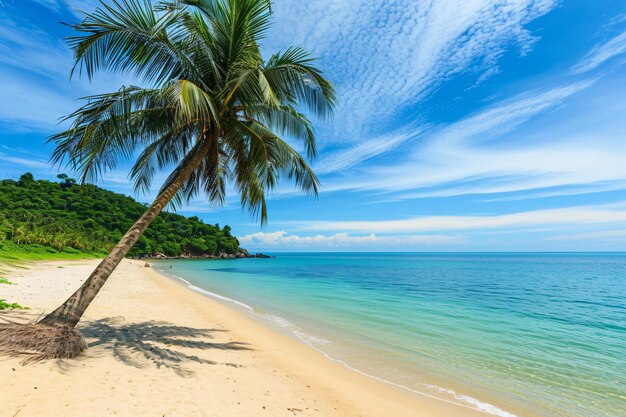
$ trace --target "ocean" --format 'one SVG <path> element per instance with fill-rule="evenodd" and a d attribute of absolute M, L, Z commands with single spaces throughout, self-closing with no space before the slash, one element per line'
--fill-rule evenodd
<path fill-rule="evenodd" d="M 239 308 L 299 339 L 353 370 L 421 395 L 428 395 L 503 417 L 626 417 L 626 254 L 605 253 L 278 253 L 270 259 L 202 260 L 170 260 L 158 262 L 155 267 L 165 273 L 183 280 L 196 289 Z"/>

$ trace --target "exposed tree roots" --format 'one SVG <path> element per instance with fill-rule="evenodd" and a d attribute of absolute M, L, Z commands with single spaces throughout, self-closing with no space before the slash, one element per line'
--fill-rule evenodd
<path fill-rule="evenodd" d="M 23 363 L 30 363 L 50 359 L 73 358 L 82 353 L 87 347 L 87 343 L 77 330 L 68 326 L 55 326 L 36 323 L 19 324 L 14 322 L 7 324 L 0 324 L 0 355 L 25 357 Z"/>

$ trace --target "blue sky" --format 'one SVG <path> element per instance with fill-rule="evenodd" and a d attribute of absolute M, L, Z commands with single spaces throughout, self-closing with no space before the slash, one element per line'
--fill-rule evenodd
<path fill-rule="evenodd" d="M 287 182 L 272 194 L 269 205 L 269 225 L 263 228 L 238 206 L 238 195 L 231 192 L 224 207 L 216 208 L 200 197 L 181 212 L 196 215 L 211 223 L 230 224 L 246 248 L 265 251 L 469 251 L 626 250 L 626 12 L 626 2 L 620 0 L 578 1 L 534 0 L 404 0 L 376 2 L 352 0 L 274 1 L 274 24 L 262 48 L 269 53 L 296 44 L 313 52 L 339 92 L 340 103 L 333 121 L 315 124 L 321 153 L 313 164 L 323 183 L 318 200 L 301 195 Z M 68 79 L 72 58 L 62 39 L 72 30 L 58 22 L 75 22 L 81 17 L 77 9 L 92 10 L 97 2 L 70 0 L 3 0 L 0 17 L 0 175 L 13 179 L 28 170 L 40 178 L 54 178 L 58 172 L 47 164 L 52 148 L 44 139 L 61 128 L 56 121 L 79 105 L 77 97 L 114 90 L 134 80 L 125 74 L 100 74 L 90 83 L 84 79 Z M 133 196 L 125 168 L 108 174 L 100 186 Z M 133 195 L 140 201 L 149 201 L 154 195 Z"/>

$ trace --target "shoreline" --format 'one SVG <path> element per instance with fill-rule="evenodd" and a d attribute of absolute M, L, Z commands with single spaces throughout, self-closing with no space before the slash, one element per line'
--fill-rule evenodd
<path fill-rule="evenodd" d="M 160 253 L 147 256 L 141 256 L 128 258 L 134 260 L 154 261 L 165 260 L 206 260 L 241 259 L 246 259 L 258 258 L 267 259 L 274 257 L 260 252 L 252 253 L 241 247 L 237 252 L 233 253 L 220 252 L 216 254 L 204 254 L 196 255 L 189 253 L 181 253 L 180 255 L 170 256 Z"/>
<path fill-rule="evenodd" d="M 281 333 L 214 298 L 189 289 L 185 284 L 153 268 L 144 268 L 142 261 L 124 260 L 90 308 L 80 326 L 91 345 L 86 354 L 72 361 L 51 361 L 22 367 L 17 359 L 3 359 L 0 363 L 0 373 L 10 376 L 0 383 L 0 402 L 9 414 L 20 413 L 31 416 L 70 415 L 91 415 L 84 410 L 99 410 L 97 415 L 147 415 L 292 416 L 447 416 L 454 417 L 489 416 L 486 412 L 424 396 L 419 396 L 361 374 L 327 358 L 324 354 L 300 341 Z M 11 319 L 26 320 L 54 307 L 75 289 L 97 260 L 35 263 L 30 270 L 14 271 L 6 276 L 17 285 L 2 289 L 2 297 L 32 307 L 28 312 L 10 312 Z M 86 388 L 94 393 L 85 396 Z M 64 410 L 50 415 L 51 410 Z M 216 395 L 207 397 L 207 390 Z"/>
<path fill-rule="evenodd" d="M 296 331 L 275 322 L 272 318 L 284 320 L 291 325 L 297 328 L 298 326 L 283 317 L 273 316 L 258 312 L 255 308 L 239 300 L 222 295 L 195 285 L 184 278 L 169 272 L 165 269 L 157 269 L 158 263 L 154 263 L 149 266 L 153 272 L 207 298 L 222 305 L 226 308 L 240 314 L 245 318 L 251 320 L 269 330 L 293 340 L 322 355 L 324 359 L 340 366 L 365 378 L 406 393 L 411 396 L 423 397 L 445 403 L 487 416 L 510 417 L 519 417 L 518 415 L 502 409 L 497 406 L 458 392 L 454 389 L 432 384 L 426 384 L 432 389 L 457 400 L 453 401 L 444 397 L 417 390 L 372 374 L 352 366 L 344 360 L 334 357 L 329 353 L 316 346 Z M 315 335 L 308 335 L 315 338 Z"/>
<path fill-rule="evenodd" d="M 414 406 L 418 408 L 425 406 L 421 402 L 433 402 L 433 416 L 489 416 L 494 414 L 465 405 L 457 403 L 425 393 L 420 392 L 366 373 L 360 370 L 351 367 L 341 360 L 333 358 L 326 353 L 310 344 L 305 340 L 295 335 L 290 334 L 271 327 L 264 316 L 256 313 L 253 307 L 234 299 L 197 287 L 182 277 L 171 275 L 164 271 L 157 270 L 152 264 L 148 272 L 167 280 L 224 308 L 226 314 L 238 321 L 247 321 L 257 327 L 258 333 L 267 333 L 267 337 L 281 339 L 279 343 L 289 345 L 301 354 L 305 351 L 312 361 L 318 366 L 335 368 L 343 374 L 350 373 L 344 377 L 368 383 L 374 391 L 382 391 L 386 398 L 397 398 L 405 405 Z M 407 416 L 414 415 L 412 409 L 409 408 Z M 506 417 L 517 417 L 512 414 L 506 414 Z M 388 408 L 383 408 L 381 413 L 387 412 Z M 388 414 L 396 416 L 402 416 L 406 414 Z M 384 414 L 362 414 L 366 415 L 386 415 Z M 437 403 L 441 403 L 442 409 L 438 407 Z M 253 317 L 245 313 L 252 313 Z M 431 414 L 424 414 L 424 416 L 431 416 Z"/>

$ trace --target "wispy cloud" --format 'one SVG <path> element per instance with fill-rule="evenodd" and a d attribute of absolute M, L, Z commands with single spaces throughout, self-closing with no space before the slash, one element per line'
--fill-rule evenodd
<path fill-rule="evenodd" d="M 545 90 L 534 90 L 500 102 L 451 124 L 439 127 L 424 125 L 417 127 L 409 125 L 398 130 L 333 153 L 325 157 L 316 168 L 316 172 L 323 173 L 338 172 L 350 167 L 355 166 L 384 153 L 394 151 L 399 154 L 398 146 L 418 138 L 422 139 L 413 148 L 418 153 L 427 153 L 430 160 L 437 160 L 436 155 L 431 155 L 437 150 L 447 149 L 460 145 L 466 146 L 473 142 L 485 141 L 494 137 L 500 137 L 529 121 L 533 118 L 559 106 L 569 97 L 592 86 L 596 80 L 584 80 Z M 405 155 L 407 150 L 403 149 Z"/>
<path fill-rule="evenodd" d="M 11 81 L 0 83 L 0 97 L 4 98 L 0 103 L 0 121 L 5 129 L 18 130 L 53 130 L 61 118 L 74 110 L 80 104 L 75 99 L 92 94 L 118 90 L 123 84 L 132 84 L 135 80 L 124 75 L 104 73 L 99 75 L 92 81 L 76 77 L 70 81 L 69 74 L 73 64 L 72 56 L 69 49 L 58 36 L 39 27 L 26 16 L 15 13 L 0 16 L 0 79 Z M 46 1 L 42 3 L 57 10 L 63 7 L 62 2 Z"/>
<path fill-rule="evenodd" d="M 626 30 L 620 34 L 608 40 L 597 45 L 588 52 L 583 59 L 572 68 L 572 74 L 581 74 L 592 70 L 598 67 L 604 63 L 622 54 L 626 53 Z"/>
<path fill-rule="evenodd" d="M 412 233 L 479 230 L 532 228 L 540 226 L 573 226 L 611 224 L 615 223 L 626 224 L 626 207 L 622 205 L 606 205 L 604 206 L 587 206 L 573 207 L 545 210 L 538 210 L 498 215 L 438 216 L 423 216 L 398 220 L 370 221 L 313 221 L 292 223 L 299 230 L 330 231 L 339 232 L 396 234 L 394 233 Z"/>
<path fill-rule="evenodd" d="M 22 19 L 14 16 L 0 15 L 0 63 L 29 72 L 35 73 L 40 77 L 51 79 L 59 77 L 67 79 L 69 72 L 69 62 L 71 62 L 71 55 L 60 40 L 56 39 L 52 35 Z"/>
<path fill-rule="evenodd" d="M 56 171 L 52 169 L 47 159 L 47 155 L 30 150 L 26 150 L 20 147 L 12 147 L 4 145 L 0 145 L 0 172 L 3 178 L 11 178 L 16 179 L 24 173 L 29 171 L 39 178 L 43 178 L 54 179 Z"/>
<path fill-rule="evenodd" d="M 571 233 L 548 237 L 547 240 L 562 241 L 588 241 L 590 240 L 595 241 L 599 240 L 608 241 L 619 240 L 623 242 L 623 240 L 626 236 L 626 229 L 615 229 L 611 230 L 606 230 L 589 232 L 581 233 Z"/>
<path fill-rule="evenodd" d="M 391 150 L 395 150 L 403 143 L 417 138 L 427 127 L 423 126 L 418 128 L 412 126 L 408 126 L 399 130 L 364 141 L 357 145 L 334 152 L 328 155 L 315 166 L 315 172 L 321 174 L 336 173 L 357 165 L 377 156 L 385 153 Z"/>
<path fill-rule="evenodd" d="M 440 129 L 428 139 L 429 145 L 439 147 L 460 144 L 465 144 L 469 141 L 484 141 L 495 136 L 500 137 L 527 122 L 532 118 L 542 114 L 562 104 L 564 100 L 577 93 L 590 87 L 596 81 L 592 80 L 584 80 L 549 89 L 530 91 L 500 102 L 476 113 Z"/>
<path fill-rule="evenodd" d="M 63 1 L 55 0 L 34 0 L 34 2 L 41 4 L 56 11 L 61 11 L 64 4 Z"/>
<path fill-rule="evenodd" d="M 442 197 L 465 194 L 500 193 L 562 186 L 585 185 L 608 181 L 621 182 L 626 179 L 626 171 L 619 150 L 625 150 L 619 128 L 611 130 L 609 124 L 604 123 L 604 132 L 583 132 L 573 133 L 562 126 L 554 127 L 547 132 L 535 131 L 530 135 L 512 134 L 515 130 L 552 110 L 561 108 L 568 99 L 594 85 L 594 80 L 585 80 L 543 90 L 535 90 L 495 104 L 448 125 L 432 128 L 421 136 L 419 141 L 413 141 L 413 151 L 404 150 L 395 154 L 395 164 L 371 164 L 345 179 L 339 178 L 324 187 L 325 191 L 353 190 L 387 193 L 403 193 L 384 197 L 383 202 L 428 197 Z"/>
<path fill-rule="evenodd" d="M 10 156 L 0 152 L 0 161 L 2 161 L 25 168 L 36 168 L 50 170 L 50 164 L 45 160 L 40 160 Z"/>
<path fill-rule="evenodd" d="M 55 89 L 34 79 L 30 79 L 11 72 L 0 70 L 0 79 L 11 79 L 11 83 L 0 83 L 0 96 L 12 98 L 8 100 L 0 100 L 0 122 L 5 129 L 18 130 L 42 128 L 48 130 L 54 129 L 59 120 L 72 109 L 75 103 L 66 93 L 63 89 Z"/>
<path fill-rule="evenodd" d="M 389 192 L 417 189 L 421 190 L 398 195 L 397 199 L 456 196 L 455 195 L 502 193 L 587 184 L 587 185 L 611 181 L 622 184 L 626 178 L 626 167 L 623 163 L 624 146 L 619 144 L 619 138 L 602 138 L 605 145 L 601 150 L 590 141 L 597 138 L 582 136 L 572 143 L 539 144 L 533 147 L 515 147 L 507 149 L 459 149 L 429 154 L 432 162 L 418 165 L 412 164 L 403 164 L 371 171 L 373 175 L 371 181 L 360 184 L 351 184 L 346 187 L 358 187 L 362 190 L 378 190 Z M 552 195 L 556 194 L 557 190 L 552 190 Z"/>
<path fill-rule="evenodd" d="M 101 5 L 101 0 L 34 0 L 37 2 L 47 7 L 56 12 L 61 12 L 66 10 L 73 14 L 76 17 L 80 18 L 84 17 L 83 11 L 90 12 L 94 10 Z M 109 1 L 105 0 L 103 1 L 110 3 Z"/>
<path fill-rule="evenodd" d="M 274 232 L 260 232 L 249 234 L 239 238 L 240 244 L 245 245 L 259 247 L 297 247 L 301 248 L 322 247 L 353 247 L 378 245 L 395 246 L 418 245 L 426 246 L 448 244 L 461 244 L 466 241 L 462 236 L 454 235 L 421 235 L 399 236 L 377 236 L 376 234 L 360 235 L 352 235 L 348 233 L 323 234 L 319 234 L 311 236 L 303 236 L 295 234 L 290 234 L 285 231 L 278 231 Z"/>
<path fill-rule="evenodd" d="M 446 0 L 397 0 L 373 3 L 365 0 L 298 2 L 286 0 L 277 0 L 274 5 L 275 25 L 267 44 L 271 49 L 284 48 L 291 44 L 301 44 L 322 58 L 323 66 L 336 82 L 342 98 L 333 135 L 335 141 L 360 141 L 364 132 L 376 131 L 400 111 L 415 104 L 434 91 L 445 81 L 466 71 L 474 72 L 477 78 L 484 74 L 496 74 L 499 59 L 513 44 L 523 55 L 530 50 L 537 39 L 525 27 L 528 23 L 552 10 L 557 4 L 557 0 L 513 0 L 509 1 L 477 0 L 458 2 Z"/>
<path fill-rule="evenodd" d="M 533 199 L 537 199 L 554 197 L 575 196 L 587 194 L 607 192 L 621 190 L 626 190 L 626 181 L 600 181 L 579 187 L 574 186 L 574 187 L 561 186 L 556 189 L 541 192 L 529 193 L 518 195 L 505 196 L 492 198 L 481 200 L 487 203 L 492 202 L 515 201 L 525 201 Z"/>

